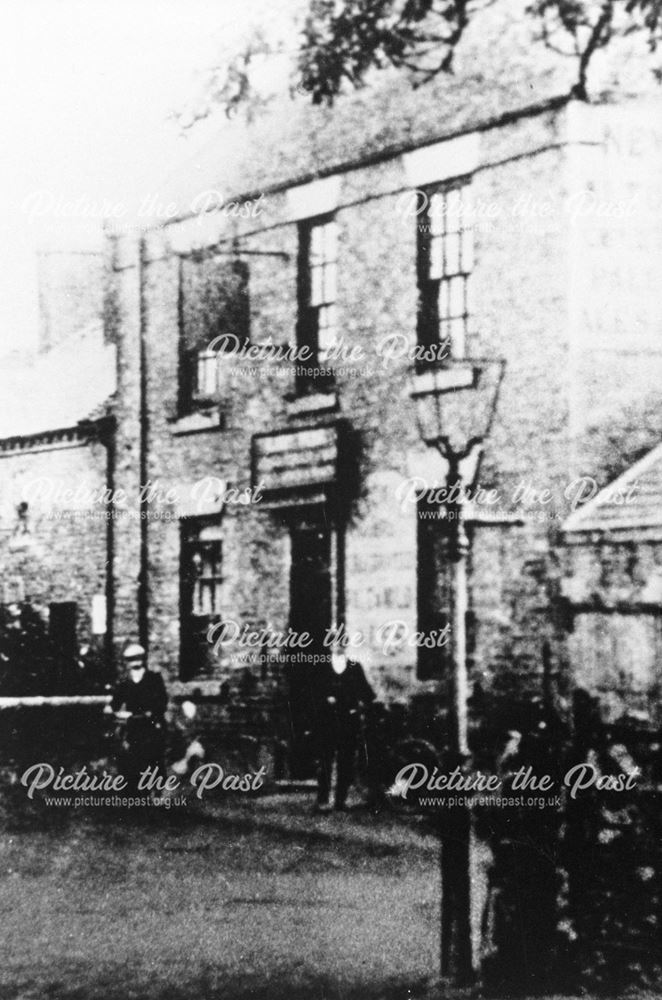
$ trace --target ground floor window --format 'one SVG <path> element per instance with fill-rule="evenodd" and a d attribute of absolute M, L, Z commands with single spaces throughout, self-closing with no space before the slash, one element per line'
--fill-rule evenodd
<path fill-rule="evenodd" d="M 221 621 L 223 608 L 223 538 L 220 524 L 198 519 L 188 519 L 183 523 L 181 542 L 180 614 L 181 634 L 180 661 L 180 676 L 183 681 L 211 671 L 211 645 L 206 638 L 209 626 Z"/>

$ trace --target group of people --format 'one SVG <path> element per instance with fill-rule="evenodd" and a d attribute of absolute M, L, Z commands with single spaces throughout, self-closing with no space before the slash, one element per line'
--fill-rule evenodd
<path fill-rule="evenodd" d="M 360 664 L 348 658 L 343 649 L 335 648 L 321 667 L 316 667 L 310 684 L 311 698 L 312 744 L 316 759 L 318 782 L 316 809 L 321 812 L 329 811 L 334 763 L 336 767 L 336 776 L 333 807 L 337 810 L 345 810 L 349 790 L 354 777 L 362 714 L 375 700 L 375 695 Z M 148 767 L 158 767 L 161 774 L 165 774 L 165 753 L 166 743 L 165 716 L 168 700 L 166 689 L 161 674 L 147 669 L 145 649 L 137 643 L 132 643 L 124 650 L 125 675 L 118 684 L 112 697 L 110 709 L 125 722 L 124 753 L 120 765 L 130 787 L 137 787 L 141 773 Z"/>

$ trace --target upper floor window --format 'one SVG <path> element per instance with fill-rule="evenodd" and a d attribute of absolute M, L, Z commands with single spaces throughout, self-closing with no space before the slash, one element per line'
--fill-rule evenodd
<path fill-rule="evenodd" d="M 440 352 L 439 357 L 461 358 L 465 356 L 469 313 L 469 279 L 473 266 L 473 235 L 468 216 L 466 192 L 467 184 L 456 184 L 428 191 L 424 196 L 424 210 L 418 214 L 418 261 L 419 295 L 418 338 L 420 345 L 429 346 L 439 344 L 446 348 L 446 353 Z"/>
<path fill-rule="evenodd" d="M 218 356 L 216 351 L 203 346 L 203 348 L 195 352 L 195 384 L 193 388 L 193 395 L 196 401 L 203 401 L 213 399 L 217 396 L 219 386 L 218 369 Z"/>
<path fill-rule="evenodd" d="M 311 370 L 316 367 L 324 368 L 330 349 L 336 345 L 338 336 L 336 303 L 338 248 L 338 227 L 334 219 L 327 217 L 302 224 L 300 232 L 299 271 L 299 315 L 298 344 L 309 348 L 309 361 L 301 363 L 300 367 L 311 371 L 298 377 L 297 384 L 300 390 L 307 391 L 313 388 L 322 388 L 334 381 L 331 374 L 313 375 Z"/>
<path fill-rule="evenodd" d="M 180 347 L 179 412 L 183 415 L 205 405 L 222 402 L 230 391 L 227 376 L 233 361 L 231 356 L 233 349 L 247 342 L 249 330 L 248 270 L 244 262 L 235 259 L 219 258 L 209 258 L 202 260 L 183 261 L 180 283 Z"/>

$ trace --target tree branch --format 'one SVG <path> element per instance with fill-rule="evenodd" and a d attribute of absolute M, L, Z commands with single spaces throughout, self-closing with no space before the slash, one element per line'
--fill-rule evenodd
<path fill-rule="evenodd" d="M 572 95 L 583 101 L 588 101 L 587 85 L 587 76 L 590 60 L 597 49 L 604 46 L 610 40 L 613 14 L 613 0 L 605 0 L 602 6 L 601 13 L 593 28 L 587 44 L 580 55 L 577 82 L 571 91 Z"/>

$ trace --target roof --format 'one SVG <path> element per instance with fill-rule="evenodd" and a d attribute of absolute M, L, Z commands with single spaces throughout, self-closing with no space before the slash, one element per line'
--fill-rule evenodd
<path fill-rule="evenodd" d="M 416 90 L 402 73 L 383 71 L 375 85 L 338 97 L 332 107 L 312 105 L 309 98 L 279 99 L 251 124 L 235 122 L 219 130 L 213 139 L 170 174 L 163 186 L 163 199 L 178 206 L 177 217 L 186 217 L 196 196 L 211 189 L 220 192 L 225 200 L 247 198 L 361 165 L 466 132 L 482 129 L 525 113 L 539 113 L 568 99 L 569 81 L 555 69 L 534 69 L 526 74 L 518 63 L 492 75 L 489 68 L 479 73 L 471 66 L 459 75 L 442 74 Z"/>
<path fill-rule="evenodd" d="M 569 534 L 588 532 L 617 532 L 621 534 L 630 531 L 655 528 L 662 532 L 662 443 L 647 454 L 624 473 L 597 493 L 594 497 L 572 513 L 563 525 L 563 530 Z"/>
<path fill-rule="evenodd" d="M 31 362 L 4 366 L 0 378 L 0 439 L 27 436 L 74 426 L 82 420 L 96 416 L 116 389 L 116 350 L 114 346 L 104 343 L 101 324 L 95 323 L 47 352 L 36 356 Z"/>

